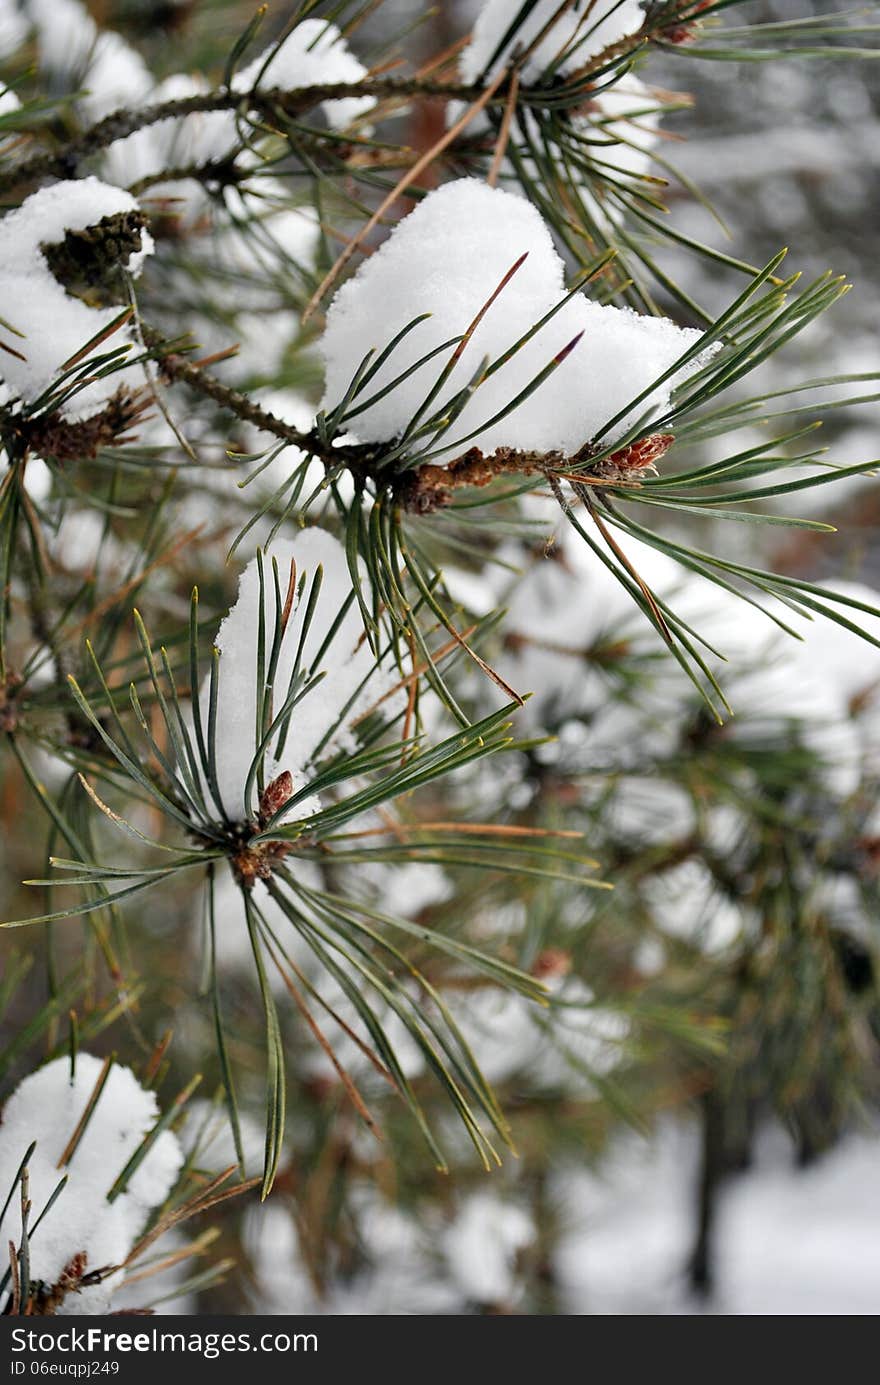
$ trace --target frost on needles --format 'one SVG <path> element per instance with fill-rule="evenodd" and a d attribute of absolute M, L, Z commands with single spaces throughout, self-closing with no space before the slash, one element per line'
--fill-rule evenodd
<path fill-rule="evenodd" d="M 531 336 L 500 367 L 484 376 L 469 403 L 451 426 L 439 433 L 444 454 L 467 443 L 488 453 L 501 449 L 574 455 L 623 410 L 607 437 L 614 442 L 640 417 L 661 412 L 668 404 L 671 390 L 704 362 L 699 355 L 648 394 L 633 411 L 626 407 L 699 341 L 700 334 L 659 318 L 593 302 L 580 292 L 566 299 L 564 266 L 540 213 L 523 199 L 474 179 L 461 179 L 431 192 L 337 293 L 329 309 L 322 347 L 326 368 L 325 409 L 340 403 L 369 351 L 382 352 L 402 329 L 427 313 L 398 343 L 345 416 L 354 435 L 362 442 L 387 442 L 405 433 L 422 414 L 422 408 L 440 372 L 458 343 L 515 265 L 519 265 L 483 315 L 425 420 L 480 373 L 481 366 L 497 362 L 531 332 Z M 569 347 L 569 353 L 536 389 L 513 408 L 514 401 Z M 532 329 L 552 312 L 548 321 L 532 334 Z"/>

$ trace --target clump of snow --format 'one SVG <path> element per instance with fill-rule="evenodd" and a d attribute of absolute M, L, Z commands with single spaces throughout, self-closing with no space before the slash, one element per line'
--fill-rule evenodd
<path fill-rule="evenodd" d="M 96 120 L 115 109 L 137 103 L 145 97 L 153 85 L 153 79 L 143 59 L 113 30 L 100 30 L 80 0 L 27 0 L 27 13 L 36 28 L 40 66 L 51 74 L 63 76 L 69 87 L 86 91 L 81 103 L 89 117 Z"/>
<path fill-rule="evenodd" d="M 0 96 L 0 115 L 7 115 L 13 113 L 21 108 L 21 103 L 15 92 L 11 88 L 6 88 Z"/>
<path fill-rule="evenodd" d="M 278 542 L 263 560 L 264 583 L 263 598 L 267 652 L 271 647 L 276 619 L 272 558 L 277 562 L 282 603 L 287 589 L 291 561 L 296 565 L 297 580 L 308 573 L 303 597 L 295 602 L 281 644 L 274 686 L 274 711 L 277 716 L 287 696 L 295 668 L 312 582 L 319 566 L 324 572 L 315 612 L 301 649 L 299 670 L 310 677 L 323 672 L 326 676 L 300 698 L 293 710 L 289 733 L 280 761 L 276 757 L 277 736 L 268 749 L 265 774 L 266 784 L 286 770 L 292 774 L 294 794 L 307 783 L 310 763 L 325 741 L 322 753 L 352 745 L 351 721 L 383 694 L 388 681 L 381 673 L 376 678 L 374 657 L 366 640 L 343 548 L 335 538 L 317 527 L 303 531 L 292 541 Z M 252 819 L 257 804 L 244 801 L 246 782 L 257 744 L 257 658 L 260 599 L 259 558 L 253 559 L 241 577 L 237 602 L 221 625 L 215 642 L 221 654 L 216 735 L 218 784 L 225 812 L 234 819 Z M 296 818 L 305 818 L 318 809 L 318 799 L 311 794 L 295 806 Z M 201 717 L 207 736 L 209 689 L 206 679 L 201 691 Z M 314 663 L 335 622 L 333 639 Z M 347 602 L 346 615 L 337 623 L 337 616 Z"/>
<path fill-rule="evenodd" d="M 630 1023 L 626 1016 L 598 1005 L 591 989 L 577 976 L 552 980 L 547 983 L 555 1002 L 549 1013 L 532 1008 L 532 1022 L 542 1030 L 542 1042 L 537 1045 L 529 1070 L 536 1085 L 584 1095 L 594 1094 L 593 1076 L 606 1076 L 620 1064 L 624 1055 L 624 1044 L 630 1033 Z"/>
<path fill-rule="evenodd" d="M 27 39 L 29 27 L 27 20 L 19 8 L 15 0 L 0 0 L 0 59 L 4 60 L 14 53 Z"/>
<path fill-rule="evenodd" d="M 48 499 L 52 488 L 52 472 L 46 463 L 39 457 L 32 455 L 27 460 L 24 485 L 29 495 L 38 505 Z"/>
<path fill-rule="evenodd" d="M 243 562 L 250 559 L 260 545 L 279 507 L 287 504 L 297 490 L 292 513 L 302 515 L 310 524 L 321 525 L 325 512 L 335 513 L 334 492 L 348 505 L 354 497 L 354 482 L 350 472 L 344 472 L 335 480 L 333 492 L 329 487 L 325 465 L 291 444 L 278 451 L 278 438 L 249 425 L 243 425 L 237 443 L 245 455 L 254 457 L 253 462 L 235 461 L 224 452 L 214 467 L 202 469 L 197 483 L 180 499 L 179 520 L 182 530 L 204 524 L 207 520 L 230 533 L 263 506 L 270 505 L 264 525 L 256 524 L 237 546 Z M 307 433 L 314 423 L 314 409 L 295 390 L 249 390 L 249 397 L 277 418 Z M 247 354 L 253 359 L 258 349 L 256 315 L 240 315 L 254 318 L 254 341 Z M 265 354 L 269 362 L 278 343 L 270 332 Z M 282 314 L 266 314 L 267 327 Z M 163 440 L 166 446 L 173 446 L 173 440 Z M 249 375 L 252 368 L 246 367 L 242 374 Z"/>
<path fill-rule="evenodd" d="M 565 158 L 572 178 L 595 220 L 616 226 L 624 216 L 624 208 L 614 197 L 640 186 L 640 180 L 650 173 L 655 149 L 659 141 L 662 106 L 643 82 L 629 74 L 590 99 L 587 114 L 573 113 L 569 118 L 572 132 L 577 137 L 579 157 L 589 161 L 589 172 L 558 152 L 558 158 Z M 524 161 L 530 177 L 539 183 L 544 182 L 544 169 L 525 152 Z M 542 137 L 533 116 L 527 114 L 526 121 L 534 145 L 539 145 Z"/>
<path fill-rule="evenodd" d="M 454 888 L 449 876 L 439 864 L 421 861 L 390 864 L 380 861 L 366 863 L 361 861 L 348 872 L 347 886 L 352 897 L 381 902 L 379 906 L 386 913 L 415 918 L 423 911 L 448 900 L 454 895 Z M 387 832 L 389 841 L 393 840 L 395 834 L 386 815 L 382 820 L 377 813 L 361 821 L 364 828 L 374 826 Z"/>
<path fill-rule="evenodd" d="M 68 230 L 84 230 L 95 225 L 105 217 L 139 210 L 137 201 L 130 195 L 93 177 L 54 184 L 40 190 L 27 199 L 21 207 L 10 212 L 0 224 L 4 239 L 4 262 L 8 256 L 24 269 L 40 246 L 60 242 Z M 146 256 L 153 251 L 153 242 L 148 232 L 144 232 L 141 251 L 131 254 L 127 267 L 134 276 L 139 274 Z"/>
<path fill-rule="evenodd" d="M 362 441 L 387 441 L 400 435 L 420 409 L 447 355 L 412 370 L 418 359 L 464 332 L 521 256 L 527 257 L 481 320 L 433 409 L 438 409 L 470 381 L 485 357 L 496 360 L 565 298 L 564 267 L 540 213 L 525 200 L 472 179 L 462 179 L 431 192 L 339 291 L 330 306 L 322 347 L 326 368 L 325 407 L 337 405 L 369 349 L 382 350 L 403 327 L 425 312 L 432 315 L 411 331 L 370 381 L 359 406 L 409 368 L 409 378 L 351 419 L 352 430 Z M 467 438 L 486 452 L 502 447 L 572 454 L 590 440 L 622 409 L 626 413 L 607 436 L 617 438 L 638 416 L 667 406 L 671 388 L 698 364 L 698 360 L 652 391 L 633 412 L 626 407 L 699 340 L 699 332 L 677 328 L 671 321 L 593 302 L 577 293 L 519 350 L 479 387 L 467 407 L 440 441 L 451 448 Z M 577 337 L 577 345 L 536 391 L 496 423 L 492 421 Z"/>
<path fill-rule="evenodd" d="M 591 214 L 615 222 L 620 220 L 623 209 L 609 195 L 614 185 L 624 191 L 650 172 L 654 150 L 660 138 L 662 107 L 657 98 L 642 81 L 629 75 L 592 97 L 582 111 L 568 114 L 570 133 L 576 137 L 578 158 L 589 161 L 591 168 L 587 171 L 554 142 L 555 162 L 565 159 L 568 174 L 582 197 L 589 202 Z M 533 184 L 543 185 L 545 181 L 545 163 L 536 161 L 530 150 L 553 138 L 528 109 L 520 117 L 527 139 L 520 144 L 518 166 L 507 156 L 502 163 L 501 178 L 511 191 L 522 194 L 521 170 Z"/>
<path fill-rule="evenodd" d="M 651 162 L 651 151 L 657 143 L 661 112 L 656 99 L 642 81 L 628 74 L 625 78 L 592 98 L 592 118 L 574 115 L 572 124 L 577 133 L 592 144 L 588 151 L 593 159 L 609 166 L 608 175 L 615 179 L 620 172 L 634 177 L 648 173 Z"/>
<path fill-rule="evenodd" d="M 255 1280 L 254 1310 L 264 1314 L 319 1313 L 331 1316 L 438 1315 L 463 1310 L 461 1292 L 439 1274 L 425 1232 L 416 1219 L 382 1198 L 372 1186 L 352 1187 L 349 1205 L 359 1249 L 357 1267 L 330 1265 L 320 1296 L 302 1250 L 294 1209 L 276 1195 L 265 1206 L 245 1212 L 243 1238 Z"/>
<path fill-rule="evenodd" d="M 62 182 L 37 191 L 0 221 L 0 293 L 5 321 L 23 335 L 8 342 L 23 358 L 3 352 L 2 378 L 11 392 L 30 402 L 38 398 L 51 384 L 67 362 L 119 315 L 118 307 L 96 308 L 67 293 L 51 272 L 41 247 L 62 241 L 67 230 L 85 230 L 109 216 L 138 210 L 138 202 L 129 194 L 93 178 Z M 100 410 L 120 387 L 137 388 L 144 384 L 144 376 L 134 368 L 128 367 L 85 386 L 64 404 L 62 412 L 70 419 L 82 419 Z M 131 331 L 123 327 L 90 353 L 91 357 L 125 345 L 136 345 Z M 129 257 L 128 272 L 138 276 L 145 258 L 154 248 L 149 232 L 142 231 L 142 249 Z"/>
<path fill-rule="evenodd" d="M 223 160 L 238 148 L 239 141 L 235 111 L 217 110 L 170 117 L 145 127 L 113 143 L 105 153 L 104 176 L 126 186 L 173 169 L 196 168 Z M 313 18 L 299 24 L 278 47 L 265 52 L 233 76 L 233 89 L 241 93 L 278 88 L 287 90 L 316 85 L 359 82 L 368 71 L 353 55 L 335 25 Z M 199 74 L 176 73 L 136 94 L 139 101 L 158 105 L 204 95 L 214 88 Z M 273 228 L 289 252 L 295 255 L 309 240 L 309 228 L 302 214 L 294 211 L 283 224 L 284 212 L 272 216 Z M 373 98 L 345 98 L 322 104 L 332 128 L 343 128 L 376 104 Z M 175 195 L 175 212 L 193 221 L 210 207 L 203 187 L 193 184 Z M 260 190 L 264 199 L 271 197 L 272 185 L 268 179 L 260 178 Z M 253 247 L 250 240 L 243 260 L 247 268 L 253 268 Z M 246 151 L 239 156 L 243 162 L 253 157 Z"/>
<path fill-rule="evenodd" d="M 112 1311 L 115 1316 L 129 1309 L 142 1316 L 145 1312 L 159 1311 L 162 1316 L 195 1316 L 199 1309 L 198 1293 L 187 1286 L 193 1277 L 190 1247 L 185 1228 L 181 1231 L 171 1230 L 162 1235 L 161 1254 L 166 1267 L 159 1269 L 151 1266 L 149 1277 L 146 1281 L 138 1277 L 139 1265 L 136 1260 L 127 1276 L 113 1294 Z"/>
<path fill-rule="evenodd" d="M 739 942 L 758 935 L 757 921 L 751 911 L 744 909 L 723 895 L 712 875 L 702 861 L 694 859 L 648 878 L 643 887 L 643 894 L 649 906 L 653 923 L 667 936 L 680 939 L 698 947 L 708 956 L 723 954 Z"/>
<path fill-rule="evenodd" d="M 225 973 L 243 972 L 250 977 L 253 970 L 253 954 L 241 890 L 231 874 L 222 874 L 214 884 L 215 955 L 218 971 Z M 270 894 L 261 880 L 255 880 L 251 894 L 251 901 L 276 937 L 282 941 L 285 955 L 281 960 L 285 972 L 290 973 L 290 962 L 305 973 L 316 974 L 315 955 L 302 934 L 292 925 L 286 913 Z M 298 883 L 310 889 L 320 890 L 324 883 L 318 865 L 297 855 L 291 867 Z M 289 998 L 289 992 L 279 969 L 274 964 L 267 966 L 268 983 L 275 993 Z"/>
<path fill-rule="evenodd" d="M 470 83 L 492 76 L 514 57 L 516 49 L 523 52 L 535 45 L 521 68 L 525 83 L 537 83 L 544 74 L 565 76 L 582 68 L 589 60 L 620 39 L 636 33 L 645 23 L 645 11 L 637 0 L 577 0 L 551 24 L 560 6 L 559 0 L 539 0 L 511 35 L 509 31 L 522 6 L 514 0 L 487 0 L 475 24 L 470 44 L 463 53 L 460 66 L 463 81 Z"/>
<path fill-rule="evenodd" d="M 274 50 L 267 50 L 235 75 L 232 86 L 239 91 L 279 89 L 290 90 L 314 86 L 357 83 L 367 76 L 368 69 L 353 55 L 336 25 L 321 19 L 306 19 L 297 25 L 293 30 Z M 335 129 L 345 128 L 375 106 L 375 97 L 338 98 L 321 104 L 329 123 Z"/>
<path fill-rule="evenodd" d="M 76 1255 L 85 1253 L 88 1272 L 121 1264 L 128 1256 L 151 1211 L 165 1200 L 183 1164 L 183 1153 L 176 1136 L 167 1130 L 160 1134 L 122 1192 L 110 1203 L 106 1194 L 160 1115 L 155 1093 L 143 1089 L 129 1067 L 113 1065 L 93 1113 L 69 1162 L 61 1169 L 58 1164 L 95 1089 L 103 1065 L 97 1057 L 80 1052 L 72 1081 L 68 1057 L 56 1059 L 23 1080 L 4 1106 L 0 1134 L 0 1194 L 4 1202 L 28 1147 L 36 1140 L 36 1147 L 28 1162 L 32 1228 L 65 1173 L 69 1182 L 34 1232 L 30 1244 L 30 1278 L 52 1287 Z M 122 1278 L 118 1273 L 70 1298 L 66 1312 L 104 1312 L 115 1285 Z M 20 1241 L 19 1196 L 15 1193 L 0 1226 L 2 1245 Z"/>
<path fill-rule="evenodd" d="M 260 190 L 251 196 L 247 187 L 226 194 L 224 212 L 210 214 L 210 235 L 193 238 L 190 243 L 206 276 L 214 276 L 225 321 L 222 345 L 228 345 L 231 334 L 240 349 L 227 367 L 237 379 L 250 385 L 258 381 L 275 382 L 286 374 L 286 358 L 300 330 L 299 317 L 291 308 L 291 290 L 310 284 L 321 240 L 318 219 L 311 206 L 290 206 L 288 190 L 274 180 L 260 176 L 252 186 Z M 287 420 L 306 432 L 313 426 L 315 411 L 294 390 L 273 390 L 274 395 L 293 407 L 293 416 Z M 235 283 L 235 302 L 228 304 L 228 284 Z M 204 339 L 210 340 L 211 324 L 206 319 Z M 277 441 L 264 436 L 260 445 Z M 271 402 L 265 407 L 278 412 Z"/>
<path fill-rule="evenodd" d="M 538 724 L 558 723 L 575 714 L 588 716 L 609 700 L 610 675 L 607 651 L 623 650 L 634 659 L 653 641 L 628 592 L 579 536 L 565 534 L 558 537 L 549 556 L 536 559 L 506 597 L 509 652 L 501 664 L 505 677 L 512 677 L 519 691 L 537 691 L 521 714 Z M 622 542 L 622 546 L 647 584 L 661 592 L 674 608 L 676 590 L 680 588 L 684 575 L 673 562 L 649 547 Z"/>
<path fill-rule="evenodd" d="M 558 133 L 526 106 L 520 112 L 509 150 L 516 148 L 516 160 L 509 151 L 500 164 L 499 178 L 503 188 L 532 202 L 541 200 L 533 195 L 534 188 L 545 188 L 552 201 L 558 197 L 555 187 L 547 187 L 547 165 L 565 165 L 566 176 L 588 208 L 590 218 L 613 229 L 625 215 L 619 197 L 639 185 L 650 172 L 655 147 L 659 141 L 664 99 L 629 72 L 609 86 L 595 91 L 578 109 L 566 112 Z M 471 137 L 480 136 L 493 143 L 495 139 L 492 123 L 484 110 L 472 118 L 467 131 Z M 463 116 L 467 103 L 454 100 L 447 107 L 448 127 Z M 533 151 L 544 147 L 546 156 L 538 161 Z M 462 55 L 462 68 L 467 69 L 470 49 Z"/>
<path fill-rule="evenodd" d="M 214 236 L 212 251 L 219 268 L 243 277 L 264 277 L 281 263 L 289 262 L 309 270 L 314 264 L 320 242 L 320 229 L 317 214 L 310 205 L 294 207 L 287 204 L 287 191 L 280 182 L 259 177 L 260 199 L 237 198 L 231 206 L 235 217 Z M 259 233 L 255 234 L 253 224 L 246 233 L 241 226 L 254 220 Z M 286 325 L 288 340 L 295 326 L 289 321 Z M 273 373 L 270 366 L 263 373 Z"/>
<path fill-rule="evenodd" d="M 479 1192 L 468 1198 L 458 1216 L 444 1236 L 444 1251 L 450 1275 L 465 1297 L 473 1303 L 490 1306 L 509 1306 L 515 1297 L 517 1288 L 517 1256 L 535 1240 L 537 1232 L 531 1216 L 522 1208 L 493 1194 Z"/>
<path fill-rule="evenodd" d="M 339 984 L 325 973 L 315 984 L 323 1005 L 316 999 L 309 1002 L 312 1016 L 332 1048 L 333 1054 L 344 1072 L 354 1079 L 362 1090 L 387 1092 L 386 1079 L 379 1074 L 367 1053 L 376 1053 L 375 1042 L 354 1003 Z M 378 992 L 361 982 L 364 997 L 382 1029 L 405 1077 L 411 1080 L 424 1071 L 425 1063 L 423 1051 L 403 1020 Z M 339 1071 L 322 1046 L 314 1042 L 301 1060 L 303 1068 L 311 1077 L 333 1082 L 339 1081 Z M 418 1001 L 412 1015 L 418 1022 Z"/>
<path fill-rule="evenodd" d="M 301 1250 L 298 1229 L 290 1209 L 277 1196 L 258 1208 L 246 1211 L 243 1224 L 242 1240 L 257 1283 L 258 1297 L 253 1311 L 271 1315 L 314 1312 L 316 1308 L 316 1292 Z"/>
<path fill-rule="evenodd" d="M 482 987 L 458 1001 L 451 997 L 451 1004 L 457 1023 L 474 1053 L 481 1071 L 490 1083 L 497 1084 L 525 1068 L 533 1054 L 537 1035 L 529 1011 L 535 1006 L 516 992 L 495 987 Z"/>
<path fill-rule="evenodd" d="M 623 1045 L 629 1033 L 629 1021 L 620 1015 L 597 1004 L 592 990 L 578 977 L 548 978 L 546 985 L 552 1001 L 551 1007 L 539 1005 L 516 992 L 492 987 L 481 987 L 461 998 L 450 994 L 448 999 L 459 1026 L 476 1057 L 480 1069 L 489 1082 L 497 1085 L 516 1075 L 540 1089 L 555 1088 L 583 1096 L 593 1094 L 591 1075 L 603 1076 L 618 1066 L 624 1055 Z"/>
<path fill-rule="evenodd" d="M 613 795 L 609 796 L 607 779 L 600 773 L 592 788 L 605 807 L 607 828 L 610 834 L 623 842 L 641 847 L 676 840 L 695 830 L 695 816 L 693 800 L 680 784 L 655 774 L 651 776 L 630 772 L 616 779 Z M 633 726 L 628 726 L 628 734 L 635 735 Z"/>
<path fill-rule="evenodd" d="M 841 717 L 850 719 L 860 747 L 863 769 L 874 774 L 880 772 L 880 649 L 834 621 L 817 616 L 810 622 L 798 626 L 805 642 L 796 648 L 797 681 L 819 673 L 838 703 Z M 880 609 L 880 593 L 865 584 L 838 580 L 821 584 L 829 598 L 838 595 L 861 603 L 875 610 Z M 832 599 L 824 602 L 875 639 L 880 638 L 880 618 L 861 610 L 836 605 Z"/>

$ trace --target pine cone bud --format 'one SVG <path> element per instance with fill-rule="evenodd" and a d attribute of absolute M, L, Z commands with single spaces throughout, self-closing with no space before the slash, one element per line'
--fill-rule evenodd
<path fill-rule="evenodd" d="M 284 771 L 265 787 L 259 801 L 259 818 L 261 823 L 268 822 L 284 805 L 293 795 L 293 780 L 290 771 Z"/>
<path fill-rule="evenodd" d="M 131 255 L 140 252 L 147 217 L 137 209 L 105 216 L 93 226 L 82 230 L 67 230 L 62 241 L 42 245 L 41 249 L 53 275 L 70 293 L 96 306 L 127 302 L 121 275 Z"/>
<path fill-rule="evenodd" d="M 531 969 L 534 976 L 542 980 L 566 976 L 570 973 L 572 966 L 572 959 L 568 952 L 560 948 L 550 947 L 542 951 L 535 960 Z"/>

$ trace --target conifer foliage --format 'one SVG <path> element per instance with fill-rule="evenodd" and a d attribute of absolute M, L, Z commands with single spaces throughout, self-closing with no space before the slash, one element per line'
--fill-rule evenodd
<path fill-rule="evenodd" d="M 754 265 L 731 254 L 707 203 L 705 242 L 679 226 L 675 203 L 705 203 L 673 152 L 691 72 L 724 62 L 853 63 L 872 56 L 875 24 L 864 14 L 763 21 L 749 0 L 498 0 L 438 7 L 458 41 L 429 47 L 436 16 L 414 12 L 411 31 L 372 0 L 297 0 L 252 12 L 237 0 L 90 7 L 82 0 L 0 0 L 0 719 L 5 833 L 0 992 L 0 1312 L 37 1314 L 121 1311 L 567 1312 L 565 1232 L 579 1180 L 635 1129 L 645 1137 L 671 1113 L 703 1131 L 691 1274 L 696 1290 L 711 1285 L 715 1194 L 764 1121 L 781 1119 L 806 1157 L 833 1144 L 876 1093 L 879 1005 L 872 951 L 879 867 L 880 596 L 858 580 L 815 580 L 772 561 L 778 529 L 828 534 L 837 488 L 869 492 L 876 455 L 843 464 L 814 443 L 814 427 L 872 403 L 874 376 L 807 371 L 801 342 L 850 287 L 835 273 L 801 277 L 797 246 Z"/>

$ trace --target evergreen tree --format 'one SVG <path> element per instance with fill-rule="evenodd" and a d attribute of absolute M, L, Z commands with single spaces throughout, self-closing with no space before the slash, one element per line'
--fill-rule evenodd
<path fill-rule="evenodd" d="M 102 6 L 101 28 L 81 0 L 0 0 L 0 431 L 0 674 L 6 898 L 0 942 L 0 1241 L 12 1247 L 0 1284 L 5 1313 L 167 1311 L 418 1313 L 591 1311 L 565 1282 L 565 1238 L 584 1209 L 584 1173 L 677 1118 L 701 1130 L 688 1273 L 694 1291 L 712 1289 L 718 1188 L 750 1159 L 757 1130 L 778 1120 L 809 1164 L 877 1101 L 880 600 L 858 580 L 813 580 L 767 560 L 780 525 L 821 544 L 837 491 L 868 495 L 874 455 L 843 464 L 815 438 L 876 399 L 876 375 L 832 364 L 807 368 L 804 350 L 850 285 L 833 272 L 801 277 L 783 249 L 754 264 L 726 250 L 721 227 L 698 239 L 677 203 L 712 209 L 675 160 L 676 113 L 710 94 L 718 63 L 846 66 L 876 55 L 869 16 L 737 19 L 728 0 L 487 0 L 472 14 L 355 0 L 302 0 L 251 13 L 236 0 Z"/>

